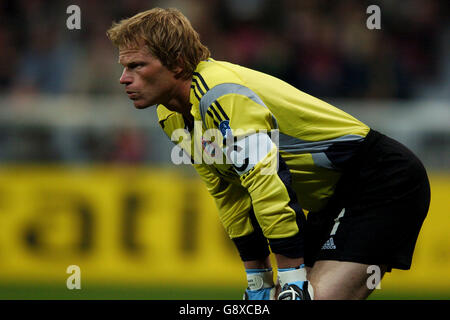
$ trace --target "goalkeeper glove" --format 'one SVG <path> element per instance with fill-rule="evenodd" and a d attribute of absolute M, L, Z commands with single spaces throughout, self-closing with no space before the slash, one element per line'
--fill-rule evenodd
<path fill-rule="evenodd" d="M 278 296 L 278 300 L 312 300 L 314 297 L 314 293 L 313 288 L 307 280 L 306 277 L 306 270 L 304 264 L 303 264 L 296 268 L 278 269 L 278 278 L 281 287 L 281 291 Z"/>

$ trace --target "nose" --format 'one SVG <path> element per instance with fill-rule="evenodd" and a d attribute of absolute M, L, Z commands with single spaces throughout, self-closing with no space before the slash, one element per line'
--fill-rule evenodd
<path fill-rule="evenodd" d="M 132 83 L 132 78 L 128 73 L 126 68 L 124 68 L 124 69 L 121 76 L 119 80 L 120 84 L 125 84 L 127 85 Z"/>

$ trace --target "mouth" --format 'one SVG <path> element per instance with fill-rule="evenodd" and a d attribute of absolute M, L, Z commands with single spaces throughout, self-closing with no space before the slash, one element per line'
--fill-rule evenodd
<path fill-rule="evenodd" d="M 127 95 L 128 95 L 129 99 L 134 100 L 137 98 L 137 93 L 132 91 L 126 91 Z"/>

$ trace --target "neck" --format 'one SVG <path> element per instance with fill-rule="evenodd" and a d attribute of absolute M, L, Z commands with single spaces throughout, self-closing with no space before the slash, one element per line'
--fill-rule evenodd
<path fill-rule="evenodd" d="M 193 118 L 190 112 L 191 111 L 190 96 L 190 88 L 192 79 L 188 79 L 186 80 L 182 80 L 174 87 L 173 91 L 172 98 L 166 106 L 170 110 L 175 111 L 182 114 L 184 118 L 188 119 L 193 121 Z"/>

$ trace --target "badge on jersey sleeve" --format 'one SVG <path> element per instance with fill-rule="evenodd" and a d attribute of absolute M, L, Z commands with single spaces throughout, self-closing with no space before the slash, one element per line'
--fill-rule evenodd
<path fill-rule="evenodd" d="M 231 129 L 229 124 L 229 120 L 223 120 L 225 121 L 221 121 L 219 125 L 219 129 L 222 134 L 224 141 L 229 137 L 229 134 L 231 137 Z"/>

